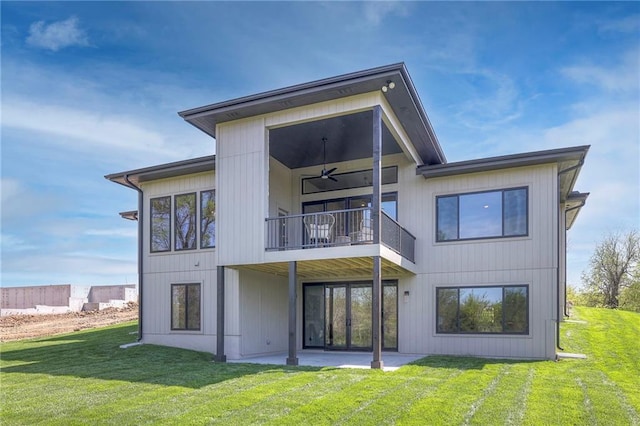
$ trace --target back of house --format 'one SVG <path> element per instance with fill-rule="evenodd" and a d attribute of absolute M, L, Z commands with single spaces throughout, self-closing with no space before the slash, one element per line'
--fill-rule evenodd
<path fill-rule="evenodd" d="M 588 149 L 588 145 L 448 163 L 404 64 L 394 64 L 226 101 L 181 112 L 184 119 L 216 140 L 216 155 L 112 174 L 105 178 L 138 191 L 141 317 L 139 337 L 143 342 L 209 351 L 220 361 L 280 353 L 293 365 L 300 350 L 371 351 L 373 368 L 382 366 L 385 352 L 547 359 L 555 358 L 565 295 L 566 235 L 588 195 L 573 190 Z"/>

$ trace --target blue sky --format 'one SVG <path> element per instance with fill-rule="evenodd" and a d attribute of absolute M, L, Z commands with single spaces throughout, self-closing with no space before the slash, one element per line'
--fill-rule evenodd
<path fill-rule="evenodd" d="M 401 61 L 405 62 L 449 161 L 588 144 L 592 146 L 575 189 L 592 193 L 569 236 L 568 281 L 577 284 L 597 241 L 606 233 L 640 225 L 640 3 L 588 2 L 535 3 L 299 2 L 87 2 L 2 2 L 1 76 L 2 286 L 61 284 L 90 285 L 132 283 L 136 281 L 136 223 L 120 219 L 118 212 L 137 208 L 137 193 L 104 180 L 104 174 L 214 153 L 214 142 L 178 117 L 177 111 L 277 88 Z"/>

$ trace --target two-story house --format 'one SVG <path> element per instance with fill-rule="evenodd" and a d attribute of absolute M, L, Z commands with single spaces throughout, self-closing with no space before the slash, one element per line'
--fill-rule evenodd
<path fill-rule="evenodd" d="M 589 147 L 583 146 L 448 163 L 404 64 L 394 64 L 204 106 L 178 113 L 184 120 L 216 139 L 216 155 L 107 175 L 107 179 L 138 190 L 140 326 L 139 337 L 142 342 L 209 351 L 220 361 L 281 352 L 289 364 L 296 364 L 300 350 L 371 351 L 373 368 L 382 367 L 385 350 L 411 354 L 442 354 L 541 359 L 555 358 L 565 299 L 566 234 L 589 195 L 572 190 Z"/>

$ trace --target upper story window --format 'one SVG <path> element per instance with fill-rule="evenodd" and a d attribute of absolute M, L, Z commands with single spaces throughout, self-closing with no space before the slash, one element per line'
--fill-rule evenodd
<path fill-rule="evenodd" d="M 171 232 L 170 228 L 171 212 L 171 197 L 166 196 L 157 198 L 151 199 L 150 217 L 151 217 L 151 252 L 160 252 L 169 251 L 171 248 L 170 238 Z"/>
<path fill-rule="evenodd" d="M 438 242 L 455 240 L 523 236 L 528 235 L 528 189 L 524 187 L 500 190 L 442 196 L 436 197 L 436 238 Z"/>
<path fill-rule="evenodd" d="M 197 226 L 196 219 L 196 193 L 175 195 L 175 250 L 187 250 L 196 248 L 196 240 L 197 236 L 196 231 Z"/>
<path fill-rule="evenodd" d="M 368 187 L 372 186 L 373 176 L 373 169 L 342 173 L 335 173 L 330 176 L 334 179 L 325 179 L 318 177 L 306 178 L 302 180 L 302 194 L 308 194 L 363 187 Z M 398 166 L 382 167 L 381 180 L 382 185 L 398 183 Z"/>
<path fill-rule="evenodd" d="M 178 194 L 173 197 L 169 196 L 157 197 L 150 200 L 150 253 L 168 252 L 172 250 L 172 242 L 174 251 L 192 250 L 198 248 L 198 235 L 199 237 L 199 247 L 203 249 L 215 248 L 215 190 L 207 190 L 199 192 L 199 198 L 197 193 Z"/>
<path fill-rule="evenodd" d="M 216 210 L 215 197 L 215 193 L 214 189 L 209 191 L 202 191 L 200 194 L 200 231 L 201 229 L 200 244 L 200 248 L 211 248 L 215 247 L 215 214 Z"/>

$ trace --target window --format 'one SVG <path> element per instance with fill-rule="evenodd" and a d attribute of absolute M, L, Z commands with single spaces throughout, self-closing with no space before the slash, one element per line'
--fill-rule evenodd
<path fill-rule="evenodd" d="M 496 191 L 482 192 L 436 197 L 436 214 L 437 218 L 436 233 L 437 242 L 443 241 L 503 237 L 524 236 L 528 235 L 528 188 L 515 188 Z"/>
<path fill-rule="evenodd" d="M 171 284 L 171 330 L 200 330 L 200 301 L 201 297 L 200 284 Z"/>
<path fill-rule="evenodd" d="M 161 252 L 171 250 L 170 232 L 171 198 L 167 195 L 166 197 L 162 197 L 151 199 L 151 226 L 151 252 Z"/>
<path fill-rule="evenodd" d="M 196 249 L 196 193 L 175 195 L 175 250 L 181 250 Z"/>
<path fill-rule="evenodd" d="M 436 288 L 437 310 L 437 333 L 484 334 L 528 334 L 528 286 L 469 287 L 458 287 Z"/>
<path fill-rule="evenodd" d="M 215 247 L 215 213 L 216 209 L 215 198 L 215 193 L 214 189 L 209 191 L 204 191 L 200 193 L 200 226 L 201 231 L 200 240 L 200 248 L 210 248 Z"/>
<path fill-rule="evenodd" d="M 367 187 L 372 186 L 373 178 L 373 169 L 359 171 L 331 174 L 335 180 L 321 178 L 320 176 L 316 177 L 306 178 L 302 180 L 302 194 L 308 194 L 354 188 Z M 398 166 L 390 166 L 382 168 L 381 173 L 381 182 L 383 185 L 397 183 L 398 181 Z"/>

